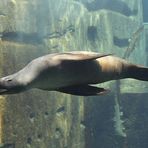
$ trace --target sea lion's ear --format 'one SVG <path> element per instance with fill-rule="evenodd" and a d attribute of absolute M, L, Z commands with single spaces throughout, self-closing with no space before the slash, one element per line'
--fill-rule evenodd
<path fill-rule="evenodd" d="M 63 61 L 84 61 L 95 60 L 95 59 L 103 57 L 113 55 L 111 54 L 103 54 L 93 53 L 89 54 L 79 53 L 63 53 L 59 55 L 57 55 L 57 58 L 56 56 L 54 57 L 59 59 Z"/>
<path fill-rule="evenodd" d="M 69 94 L 80 96 L 93 96 L 102 95 L 108 92 L 109 90 L 103 88 L 87 85 L 76 85 L 78 86 L 73 86 L 65 87 L 57 89 L 55 90 L 57 91 Z"/>

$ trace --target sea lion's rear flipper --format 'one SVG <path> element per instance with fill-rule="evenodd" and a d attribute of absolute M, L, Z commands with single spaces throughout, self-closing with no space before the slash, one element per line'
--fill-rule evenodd
<path fill-rule="evenodd" d="M 71 53 L 70 52 L 68 53 L 62 53 L 58 55 L 57 55 L 53 58 L 61 59 L 63 61 L 84 61 L 95 60 L 95 59 L 103 57 L 113 55 L 111 54 L 106 54 L 92 53 L 94 52 L 90 53 L 86 52 L 87 53 L 83 52 L 85 53 L 77 52 L 79 53 L 75 52 Z"/>
<path fill-rule="evenodd" d="M 100 95 L 104 94 L 108 92 L 108 90 L 106 90 L 106 89 L 93 86 L 87 85 L 80 85 L 76 86 L 72 86 L 60 88 L 55 91 L 57 91 L 69 94 L 80 96 L 91 96 Z"/>

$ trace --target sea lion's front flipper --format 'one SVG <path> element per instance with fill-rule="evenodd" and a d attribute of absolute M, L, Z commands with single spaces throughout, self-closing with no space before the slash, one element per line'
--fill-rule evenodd
<path fill-rule="evenodd" d="M 84 61 L 95 60 L 95 59 L 103 57 L 113 55 L 111 54 L 106 54 L 92 53 L 94 52 L 90 53 L 85 52 L 87 53 L 84 52 L 84 53 L 79 52 L 81 53 L 77 53 L 73 52 L 75 53 L 62 53 L 58 55 L 57 55 L 53 58 L 61 59 L 63 61 Z"/>
<path fill-rule="evenodd" d="M 100 95 L 104 94 L 108 92 L 108 90 L 106 90 L 106 89 L 93 86 L 87 85 L 80 85 L 76 86 L 72 86 L 60 88 L 55 91 L 57 91 L 69 94 L 80 96 L 91 96 Z"/>

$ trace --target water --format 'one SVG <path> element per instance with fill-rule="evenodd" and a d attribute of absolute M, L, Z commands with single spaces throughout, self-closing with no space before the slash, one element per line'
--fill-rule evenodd
<path fill-rule="evenodd" d="M 117 56 L 124 58 L 130 62 L 143 65 L 148 66 L 147 41 L 148 35 L 147 18 L 147 4 L 146 0 L 141 1 L 135 0 L 130 1 L 126 0 L 42 0 L 0 0 L 0 63 L 1 67 L 0 72 L 1 77 L 11 74 L 22 68 L 33 59 L 48 53 L 74 51 L 72 50 L 92 51 L 104 53 L 113 53 Z M 147 140 L 148 134 L 148 120 L 147 116 L 148 112 L 148 84 L 142 81 L 127 79 L 127 80 L 107 82 L 98 86 L 111 89 L 109 94 L 101 96 L 87 97 L 80 97 L 69 95 L 63 93 L 51 92 L 39 90 L 32 90 L 19 94 L 4 96 L 0 97 L 0 147 L 14 148 L 147 148 L 148 144 Z"/>

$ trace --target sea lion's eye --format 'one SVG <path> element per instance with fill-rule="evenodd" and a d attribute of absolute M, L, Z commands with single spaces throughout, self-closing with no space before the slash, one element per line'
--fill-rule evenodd
<path fill-rule="evenodd" d="M 8 82 L 13 81 L 11 80 L 13 79 L 9 78 L 5 80 Z"/>
<path fill-rule="evenodd" d="M 7 80 L 10 81 L 12 81 L 12 79 Z"/>

